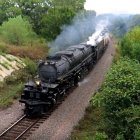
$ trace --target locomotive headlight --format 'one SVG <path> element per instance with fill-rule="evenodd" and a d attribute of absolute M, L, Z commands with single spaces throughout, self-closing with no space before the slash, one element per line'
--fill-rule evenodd
<path fill-rule="evenodd" d="M 41 81 L 37 80 L 35 82 L 38 87 L 41 83 Z"/>

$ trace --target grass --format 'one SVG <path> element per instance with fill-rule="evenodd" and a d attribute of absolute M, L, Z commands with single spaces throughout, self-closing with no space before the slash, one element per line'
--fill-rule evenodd
<path fill-rule="evenodd" d="M 35 47 L 23 46 L 19 47 L 15 46 L 16 47 L 9 46 L 8 49 L 8 53 L 13 55 L 16 56 L 23 58 L 26 58 L 27 57 L 33 60 L 38 60 L 46 57 L 47 56 L 48 48 L 46 47 Z"/>
<path fill-rule="evenodd" d="M 31 75 L 29 74 L 35 75 L 36 67 L 36 63 L 33 61 L 29 59 L 27 59 L 27 66 L 23 69 L 17 70 L 19 71 L 14 71 L 11 75 L 6 77 L 3 82 L 0 82 L 0 108 L 3 109 L 7 108 L 8 107 L 12 104 L 14 100 L 18 98 L 23 90 L 24 84 L 27 80 L 27 78 Z M 6 67 L 7 65 L 7 63 L 3 63 L 5 64 Z"/>
<path fill-rule="evenodd" d="M 0 65 L 4 67 L 5 69 L 9 70 L 9 67 L 7 63 L 3 62 L 4 63 L 0 63 Z"/>
<path fill-rule="evenodd" d="M 14 61 L 15 60 L 11 58 L 6 55 L 4 56 L 8 61 L 12 62 L 10 61 Z"/>
<path fill-rule="evenodd" d="M 93 138 L 96 134 L 97 131 L 102 131 L 100 126 L 102 126 L 101 121 L 101 110 L 100 108 L 96 108 L 92 106 L 89 106 L 86 110 L 85 115 L 84 117 L 74 129 L 71 135 L 71 140 L 93 140 Z"/>
<path fill-rule="evenodd" d="M 7 108 L 8 107 L 12 104 L 14 100 L 18 98 L 21 94 L 22 93 L 25 81 L 27 81 L 27 77 L 30 75 L 23 69 L 22 69 L 18 71 L 15 71 L 12 75 L 5 78 L 5 81 L 1 82 L 0 83 L 0 108 L 3 109 Z"/>
<path fill-rule="evenodd" d="M 15 56 L 20 56 L 18 57 L 24 58 L 28 57 L 30 59 L 26 59 L 27 61 L 27 66 L 22 70 L 16 71 L 10 76 L 6 77 L 4 82 L 0 82 L 0 109 L 6 108 L 7 107 L 11 105 L 15 99 L 17 99 L 20 95 L 23 89 L 24 84 L 30 74 L 34 75 L 36 71 L 36 65 L 37 65 L 34 61 L 36 62 L 38 60 L 46 57 L 47 55 L 48 49 L 46 43 L 42 40 L 35 42 L 31 45 L 32 44 L 27 44 L 24 46 L 17 46 L 10 44 L 8 44 L 5 42 L 0 38 L 0 55 L 6 56 L 7 59 L 7 60 L 12 61 L 16 61 L 20 64 L 18 66 L 20 69 L 22 65 L 23 66 L 25 65 L 19 60 L 14 57 L 7 56 L 5 55 L 7 54 L 11 54 Z M 7 63 L 3 62 L 5 63 L 0 63 L 4 68 L 9 69 L 10 65 L 11 67 L 13 66 L 8 64 L 10 63 Z M 33 62 L 32 61 L 30 60 L 33 60 Z"/>
<path fill-rule="evenodd" d="M 18 78 L 20 74 L 21 76 L 23 75 L 20 71 L 18 72 L 14 72 L 17 73 L 11 76 L 6 77 L 5 81 L 1 82 L 0 83 L 0 108 L 3 109 L 9 106 L 13 103 L 14 99 L 17 99 L 20 95 L 23 88 L 23 84 L 22 80 L 21 80 Z"/>
<path fill-rule="evenodd" d="M 36 42 L 36 41 L 33 42 L 35 43 L 31 45 L 30 43 L 23 46 L 18 46 L 10 44 L 9 44 L 5 42 L 0 38 L 0 55 L 5 55 L 5 53 L 11 54 L 15 56 L 22 57 L 20 58 L 25 58 L 27 57 L 33 60 L 38 60 L 46 57 L 47 55 L 48 49 L 47 45 L 44 41 L 40 41 L 42 40 Z M 8 57 L 9 61 L 11 61 L 10 57 L 9 59 Z"/>
<path fill-rule="evenodd" d="M 0 89 L 0 108 L 4 109 L 5 108 L 12 104 L 15 98 L 16 100 L 19 96 L 23 88 L 23 84 L 21 83 L 14 85 L 5 85 L 6 89 L 4 87 L 1 91 Z"/>
<path fill-rule="evenodd" d="M 0 53 L 4 53 L 7 52 L 7 46 L 5 42 L 4 44 L 4 42 L 0 40 Z"/>

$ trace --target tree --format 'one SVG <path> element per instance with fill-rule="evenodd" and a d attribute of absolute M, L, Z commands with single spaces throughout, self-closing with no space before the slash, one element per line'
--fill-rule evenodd
<path fill-rule="evenodd" d="M 18 16 L 15 18 L 9 18 L 8 21 L 4 22 L 1 27 L 0 30 L 1 35 L 5 41 L 8 41 L 6 42 L 11 43 L 17 45 L 23 45 L 23 44 L 28 42 L 34 35 L 35 37 L 35 33 L 32 30 L 30 23 L 26 20 L 21 17 L 22 16 Z"/>
<path fill-rule="evenodd" d="M 121 42 L 121 52 L 123 56 L 127 56 L 133 59 L 135 59 L 139 61 L 140 63 L 140 54 L 139 56 L 140 48 L 140 27 L 138 26 L 134 28 L 125 35 Z"/>
<path fill-rule="evenodd" d="M 21 15 L 21 10 L 18 6 L 18 4 L 17 6 L 14 0 L 1 0 L 0 3 L 0 25 L 5 21 L 9 19 L 7 18 L 12 18 L 17 16 L 20 15 Z"/>
<path fill-rule="evenodd" d="M 47 14 L 49 8 L 51 8 L 51 1 L 49 0 L 27 0 L 29 1 L 25 0 L 16 0 L 16 2 L 21 10 L 22 11 L 22 15 L 26 17 L 27 17 L 27 18 L 30 22 L 31 23 L 34 30 L 37 34 L 40 34 L 40 26 L 41 28 L 40 22 L 42 18 L 43 15 Z"/>
<path fill-rule="evenodd" d="M 75 0 L 77 1 L 73 0 L 67 0 L 69 1 L 65 0 L 61 0 L 61 1 L 56 0 L 52 0 L 52 6 L 54 7 L 58 6 L 56 7 L 63 7 L 68 6 L 73 9 L 74 12 L 78 12 L 84 9 L 84 6 L 85 0 Z"/>
<path fill-rule="evenodd" d="M 70 0 L 68 1 L 64 0 L 60 1 L 56 0 L 13 0 L 1 0 L 0 3 L 0 24 L 4 23 L 3 22 L 8 20 L 8 18 L 12 18 L 17 16 L 20 15 L 28 20 L 32 26 L 34 31 L 39 35 L 43 36 L 47 39 L 48 38 L 48 34 L 50 35 L 49 39 L 53 39 L 59 34 L 61 30 L 61 26 L 64 24 L 69 24 L 74 16 L 76 15 L 76 13 L 84 9 L 84 4 L 85 0 L 76 0 L 78 1 Z M 48 31 L 50 33 L 44 33 Z M 56 27 L 54 25 L 55 23 Z M 56 31 L 54 30 L 55 28 L 56 30 Z M 51 32 L 55 31 L 54 32 L 54 33 Z M 46 35 L 46 34 L 47 34 L 47 38 Z"/>
<path fill-rule="evenodd" d="M 122 136 L 124 140 L 128 140 L 129 139 L 134 140 L 138 140 L 138 134 L 137 136 L 138 130 L 139 125 L 140 127 L 140 89 L 140 73 L 139 68 L 140 70 L 140 65 L 137 61 L 131 60 L 127 58 L 122 58 L 115 64 L 113 66 L 107 76 L 106 81 L 102 88 L 99 95 L 98 93 L 92 100 L 94 104 L 97 103 L 100 105 L 103 110 L 104 130 L 110 139 L 113 140 L 117 138 L 118 137 Z"/>
<path fill-rule="evenodd" d="M 66 1 L 64 0 L 60 1 L 56 0 L 52 0 L 52 5 L 49 9 L 47 13 L 43 15 L 41 22 L 41 35 L 46 38 L 46 39 L 51 40 L 55 39 L 58 34 L 62 31 L 62 27 L 63 25 L 67 25 L 71 23 L 74 17 L 78 12 L 83 10 L 84 8 L 84 4 L 85 0 L 80 0 L 76 1 L 72 0 Z"/>
<path fill-rule="evenodd" d="M 130 16 L 128 24 L 128 29 L 130 30 L 136 26 L 139 26 L 140 24 L 140 15 L 138 14 Z"/>
<path fill-rule="evenodd" d="M 46 14 L 42 17 L 41 24 L 41 32 L 42 36 L 46 38 L 48 40 L 50 40 L 55 39 L 58 34 L 60 34 L 61 30 L 61 26 L 65 24 L 69 24 L 74 16 L 75 14 L 71 8 L 67 7 L 58 7 L 50 9 L 49 9 L 47 14 Z"/>

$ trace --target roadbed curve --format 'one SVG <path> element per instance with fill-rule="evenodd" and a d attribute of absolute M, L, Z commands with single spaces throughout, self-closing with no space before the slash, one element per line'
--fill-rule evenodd
<path fill-rule="evenodd" d="M 112 62 L 115 51 L 114 42 L 112 41 L 111 40 L 109 46 L 106 51 L 102 57 L 96 65 L 94 69 L 89 73 L 79 85 L 63 102 L 51 115 L 37 130 L 32 133 L 32 135 L 27 139 L 30 140 L 65 140 L 69 139 L 71 133 L 74 126 L 78 124 L 79 121 L 84 115 L 85 110 L 89 104 L 89 100 L 90 100 L 92 95 L 100 88 L 102 83 L 103 83 L 105 76 Z"/>

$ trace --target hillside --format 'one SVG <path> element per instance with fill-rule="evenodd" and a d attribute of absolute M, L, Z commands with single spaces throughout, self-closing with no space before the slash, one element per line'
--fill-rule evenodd
<path fill-rule="evenodd" d="M 1 54 L 0 57 L 0 81 L 3 81 L 5 77 L 11 75 L 11 73 L 24 67 L 25 65 L 20 58 L 17 57 L 9 54 Z"/>

